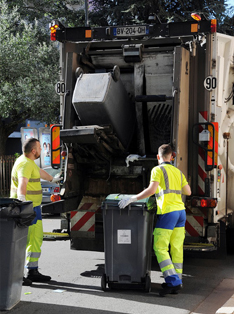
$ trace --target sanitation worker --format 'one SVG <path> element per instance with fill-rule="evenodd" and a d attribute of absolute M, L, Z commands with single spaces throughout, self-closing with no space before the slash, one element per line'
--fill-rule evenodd
<path fill-rule="evenodd" d="M 36 216 L 28 230 L 26 253 L 26 267 L 28 271 L 27 278 L 23 277 L 23 285 L 30 285 L 34 282 L 44 282 L 49 281 L 52 277 L 43 275 L 38 270 L 38 261 L 41 254 L 41 247 L 43 240 L 43 231 L 41 211 L 42 193 L 42 189 L 40 181 L 40 178 L 52 182 L 57 182 L 61 180 L 61 178 L 54 178 L 44 170 L 38 167 L 34 161 L 40 157 L 41 151 L 41 146 L 39 141 L 35 138 L 30 138 L 25 141 L 23 145 L 23 154 L 16 160 L 11 173 L 11 198 L 16 198 L 22 201 L 32 201 L 34 210 L 36 214 Z"/>
<path fill-rule="evenodd" d="M 153 168 L 151 172 L 150 186 L 138 194 L 126 199 L 122 199 L 119 203 L 119 207 L 123 208 L 127 206 L 131 203 L 148 197 L 155 194 L 157 202 L 157 219 L 156 226 L 154 230 L 154 249 L 159 265 L 164 277 L 165 281 L 162 285 L 162 288 L 159 293 L 161 297 L 169 293 L 173 294 L 177 294 L 182 287 L 183 253 L 183 245 L 185 234 L 185 227 L 186 217 L 185 206 L 182 200 L 182 194 L 187 195 L 191 195 L 191 190 L 185 177 L 181 171 L 170 163 L 173 158 L 173 152 L 171 147 L 169 144 L 165 144 L 159 147 L 157 157 L 159 165 Z M 170 256 L 168 252 L 169 247 L 170 243 Z"/>

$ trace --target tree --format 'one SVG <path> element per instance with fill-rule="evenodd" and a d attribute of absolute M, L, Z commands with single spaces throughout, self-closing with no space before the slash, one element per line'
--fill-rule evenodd
<path fill-rule="evenodd" d="M 59 116 L 59 98 L 56 94 L 54 88 L 55 84 L 58 79 L 59 65 L 59 54 L 58 49 L 49 42 L 41 41 L 45 36 L 44 31 L 38 27 L 37 22 L 32 25 L 22 20 L 21 19 L 17 8 L 10 9 L 4 0 L 0 2 L 0 100 L 0 155 L 4 155 L 6 141 L 8 137 L 16 128 L 18 124 L 25 122 L 26 119 L 32 118 L 49 123 L 56 122 Z"/>
<path fill-rule="evenodd" d="M 54 19 L 58 19 L 65 25 L 70 27 L 74 26 L 83 25 L 83 27 L 85 22 L 84 1 L 82 0 L 36 0 L 7 0 L 8 5 L 11 10 L 17 5 L 19 14 L 20 14 L 21 18 L 33 23 L 35 19 L 39 21 L 43 24 L 48 26 L 49 22 Z"/>
<path fill-rule="evenodd" d="M 90 19 L 92 24 L 107 25 L 130 25 L 136 23 L 149 23 L 148 17 L 154 13 L 157 17 L 158 22 L 164 23 L 191 20 L 191 12 L 197 12 L 202 13 L 203 18 L 209 18 L 207 19 L 216 18 L 218 21 L 218 31 L 234 35 L 233 20 L 228 14 L 234 7 L 228 8 L 225 0 L 198 0 L 194 1 L 188 0 L 173 0 L 175 1 L 167 0 L 92 0 L 93 9 L 90 13 Z"/>

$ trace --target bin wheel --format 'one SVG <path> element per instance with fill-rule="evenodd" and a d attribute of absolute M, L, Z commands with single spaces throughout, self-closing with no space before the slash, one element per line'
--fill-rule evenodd
<path fill-rule="evenodd" d="M 108 285 L 109 289 L 113 289 L 114 287 L 112 283 L 108 283 Z"/>
<path fill-rule="evenodd" d="M 150 292 L 151 290 L 151 280 L 149 275 L 147 274 L 145 278 L 145 292 Z"/>
<path fill-rule="evenodd" d="M 106 274 L 103 274 L 101 278 L 101 287 L 103 291 L 106 291 L 107 290 L 106 285 L 107 284 L 106 279 Z"/>

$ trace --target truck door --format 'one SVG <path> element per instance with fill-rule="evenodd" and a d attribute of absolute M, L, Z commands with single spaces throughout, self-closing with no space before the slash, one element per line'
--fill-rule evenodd
<path fill-rule="evenodd" d="M 173 96 L 174 102 L 173 107 L 173 130 L 172 141 L 176 149 L 177 154 L 176 159 L 176 165 L 184 174 L 187 179 L 188 177 L 188 158 L 189 144 L 188 140 L 189 126 L 189 78 L 190 52 L 182 47 L 176 47 L 174 57 L 173 84 Z"/>

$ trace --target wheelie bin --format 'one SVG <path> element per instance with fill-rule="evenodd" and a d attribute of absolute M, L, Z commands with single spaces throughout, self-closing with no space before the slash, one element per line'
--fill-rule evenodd
<path fill-rule="evenodd" d="M 22 286 L 24 271 L 24 267 L 26 248 L 28 228 L 35 216 L 32 202 L 22 202 L 16 199 L 4 198 L 0 198 L 0 275 L 0 310 L 10 310 L 20 301 Z"/>
<path fill-rule="evenodd" d="M 148 293 L 151 289 L 151 280 L 150 276 L 151 272 L 152 244 L 153 225 L 156 206 L 155 198 L 146 199 L 132 203 L 123 209 L 119 208 L 118 204 L 121 199 L 131 196 L 131 195 L 110 194 L 105 200 L 102 205 L 103 216 L 105 263 L 105 271 L 101 279 L 101 284 L 102 290 L 106 291 L 108 286 L 111 290 L 112 288 L 129 289 L 142 289 Z"/>

